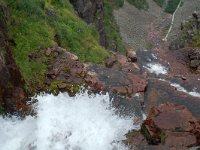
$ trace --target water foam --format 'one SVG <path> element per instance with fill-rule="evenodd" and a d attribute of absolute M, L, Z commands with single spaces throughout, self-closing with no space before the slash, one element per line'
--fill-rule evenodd
<path fill-rule="evenodd" d="M 170 85 L 174 87 L 179 91 L 186 93 L 194 97 L 200 97 L 200 93 L 196 92 L 194 88 L 193 91 L 188 91 L 183 87 L 179 84 L 175 83 L 171 83 Z"/>
<path fill-rule="evenodd" d="M 169 72 L 167 70 L 163 65 L 154 63 L 150 63 L 146 65 L 148 66 L 146 67 L 149 72 L 151 73 L 155 73 L 157 75 L 162 74 L 166 74 Z"/>
<path fill-rule="evenodd" d="M 164 79 L 158 79 L 161 81 L 166 82 L 170 84 L 170 86 L 175 87 L 177 91 L 183 92 L 190 95 L 194 97 L 199 97 L 200 99 L 200 93 L 196 92 L 196 89 L 195 88 L 191 91 L 186 90 L 186 89 L 179 84 L 177 83 L 173 83 Z"/>
<path fill-rule="evenodd" d="M 37 113 L 37 117 L 27 116 L 24 120 L 20 120 L 16 118 L 4 118 L 0 117 L 0 144 L 1 150 L 123 150 L 127 149 L 124 145 L 119 142 L 125 138 L 124 135 L 130 130 L 134 128 L 133 123 L 133 118 L 122 118 L 115 114 L 115 110 L 110 107 L 109 95 L 102 95 L 90 96 L 85 93 L 76 95 L 74 98 L 68 96 L 68 94 L 60 94 L 57 96 L 49 95 L 41 96 L 37 96 L 38 102 L 36 108 Z"/>

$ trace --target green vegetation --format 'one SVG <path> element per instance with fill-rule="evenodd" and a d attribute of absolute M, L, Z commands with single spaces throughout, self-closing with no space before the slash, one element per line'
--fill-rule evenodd
<path fill-rule="evenodd" d="M 65 82 L 61 80 L 56 80 L 58 81 L 53 81 L 55 82 L 51 83 L 50 88 L 51 92 L 55 95 L 58 95 L 60 91 L 58 87 L 60 83 L 61 84 L 62 84 L 66 86 L 65 89 L 71 97 L 72 96 L 73 96 L 79 91 L 80 87 L 78 84 L 74 84 L 66 83 Z"/>
<path fill-rule="evenodd" d="M 108 52 L 103 48 L 99 44 L 99 37 L 98 33 L 93 26 L 89 26 L 76 15 L 71 5 L 68 0 L 6 0 L 11 15 L 8 22 L 9 24 L 9 38 L 14 41 L 13 47 L 13 51 L 16 63 L 19 67 L 24 78 L 25 79 L 27 88 L 33 88 L 37 86 L 44 80 L 46 70 L 46 58 L 44 54 L 44 50 L 49 47 L 51 47 L 58 44 L 58 45 L 67 49 L 78 55 L 81 61 L 88 61 L 96 63 L 100 63 L 108 56 Z M 37 56 L 31 59 L 27 56 L 31 53 Z M 40 57 L 40 61 L 36 58 Z"/>
<path fill-rule="evenodd" d="M 115 50 L 113 51 L 118 51 L 124 53 L 125 53 L 125 48 L 123 44 L 122 39 L 119 33 L 119 29 L 116 22 L 114 17 L 113 14 L 113 9 L 115 9 L 119 8 L 123 6 L 124 2 L 123 0 L 109 1 L 111 0 L 104 0 L 104 16 L 105 30 L 107 35 L 108 45 L 108 49 Z"/>
<path fill-rule="evenodd" d="M 129 3 L 133 5 L 137 8 L 139 9 L 148 10 L 149 4 L 148 6 L 148 2 L 145 0 L 128 0 Z"/>
<path fill-rule="evenodd" d="M 169 13 L 173 14 L 177 7 L 180 1 L 181 0 L 169 0 L 165 9 L 166 12 Z"/>
<path fill-rule="evenodd" d="M 163 146 L 165 143 L 166 136 L 165 133 L 161 131 L 160 136 L 159 134 L 160 138 L 160 142 Z"/>
<path fill-rule="evenodd" d="M 155 0 L 153 1 L 157 3 L 157 6 L 158 4 L 161 8 L 162 7 L 165 1 L 166 0 Z"/>

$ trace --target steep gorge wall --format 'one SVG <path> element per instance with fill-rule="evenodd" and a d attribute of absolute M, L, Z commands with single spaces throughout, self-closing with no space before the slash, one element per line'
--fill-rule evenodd
<path fill-rule="evenodd" d="M 106 48 L 108 44 L 106 38 L 106 34 L 104 24 L 103 17 L 104 19 L 104 13 L 103 8 L 104 10 L 103 4 L 103 0 L 70 0 L 70 2 L 74 7 L 78 14 L 83 20 L 89 24 L 94 24 L 96 27 L 99 33 L 100 37 L 100 44 Z"/>
<path fill-rule="evenodd" d="M 0 4 L 0 31 L 0 113 L 3 111 L 9 112 L 9 113 L 26 111 L 24 110 L 26 109 L 25 102 L 25 93 L 23 88 L 24 86 L 24 81 L 17 66 L 16 65 L 14 60 L 12 54 L 11 50 L 9 46 L 9 42 L 7 36 L 6 17 L 7 19 L 9 13 L 7 9 L 6 5 Z"/>

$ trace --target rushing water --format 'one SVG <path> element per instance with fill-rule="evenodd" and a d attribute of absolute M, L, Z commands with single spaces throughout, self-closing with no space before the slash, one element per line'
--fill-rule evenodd
<path fill-rule="evenodd" d="M 115 109 L 111 108 L 111 103 L 109 99 L 109 95 L 100 95 L 90 96 L 86 93 L 82 93 L 70 98 L 67 94 L 60 94 L 57 96 L 49 95 L 37 96 L 38 101 L 36 107 L 35 105 L 35 110 L 37 114 L 37 117 L 28 116 L 23 120 L 15 118 L 0 118 L 0 149 L 3 150 L 123 150 L 127 149 L 120 141 L 124 139 L 124 136 L 127 132 L 135 127 L 133 124 L 133 117 L 125 118 L 115 114 Z"/>

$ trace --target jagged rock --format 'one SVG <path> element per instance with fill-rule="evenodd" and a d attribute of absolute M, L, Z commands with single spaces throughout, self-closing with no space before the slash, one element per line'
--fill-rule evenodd
<path fill-rule="evenodd" d="M 131 60 L 129 61 L 136 62 L 137 60 L 137 55 L 135 51 L 131 49 L 129 49 L 128 51 L 127 49 L 127 53 L 126 56 L 129 57 L 127 58 Z"/>
<path fill-rule="evenodd" d="M 147 145 L 148 145 L 148 144 L 145 137 L 138 131 L 132 130 L 134 131 L 130 131 L 127 135 L 126 133 L 127 141 L 126 139 L 125 144 L 130 146 L 131 147 L 139 146 L 140 145 L 144 145 L 142 146 Z"/>
<path fill-rule="evenodd" d="M 93 91 L 100 92 L 105 90 L 105 88 L 103 84 L 99 79 L 97 74 L 94 72 L 89 71 L 88 73 L 87 71 L 87 74 L 85 78 L 86 83 L 91 87 Z"/>
<path fill-rule="evenodd" d="M 107 68 L 112 68 L 113 66 L 117 61 L 115 58 L 110 58 L 106 60 L 105 64 Z"/>
<path fill-rule="evenodd" d="M 192 114 L 187 108 L 183 106 L 170 103 L 165 103 L 167 104 L 162 104 L 157 107 L 152 108 L 147 118 L 144 122 L 142 126 L 142 132 L 145 136 L 150 144 L 163 144 L 170 147 L 189 147 L 198 146 L 200 143 L 200 121 L 192 115 Z"/>
<path fill-rule="evenodd" d="M 0 18 L 0 105 L 2 108 L 3 106 L 5 111 L 12 114 L 13 113 L 18 113 L 23 114 L 27 112 L 28 108 L 28 107 L 25 100 L 26 94 L 23 88 L 25 83 L 16 64 L 15 63 L 9 44 L 7 34 L 7 30 L 6 26 L 5 21 L 1 16 Z M 2 3 L 0 3 L 0 13 L 4 15 L 6 17 L 8 17 L 9 11 L 8 13 L 8 8 Z"/>

